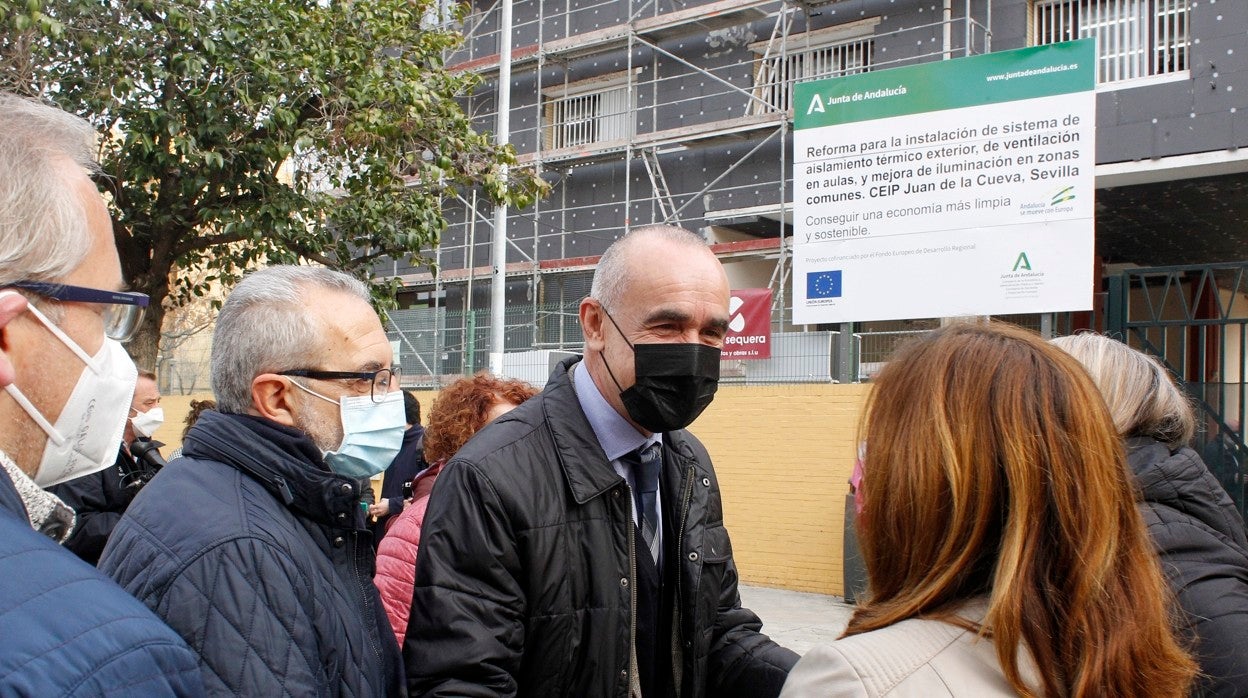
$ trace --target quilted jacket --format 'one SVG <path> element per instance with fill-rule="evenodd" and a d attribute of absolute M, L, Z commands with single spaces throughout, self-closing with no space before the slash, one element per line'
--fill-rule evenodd
<path fill-rule="evenodd" d="M 627 485 L 609 463 L 581 408 L 568 375 L 570 359 L 557 367 L 544 391 L 479 431 L 447 464 L 433 490 L 423 531 L 411 616 L 404 645 L 410 692 L 424 696 L 574 696 L 623 698 L 638 689 L 638 676 L 631 658 L 634 640 L 635 536 Z M 798 656 L 762 635 L 759 617 L 743 607 L 715 473 L 705 448 L 691 435 L 679 429 L 664 434 L 663 493 L 664 516 L 671 545 L 667 564 L 678 565 L 671 666 L 680 697 L 775 697 Z"/>
<path fill-rule="evenodd" d="M 164 469 L 140 492 L 115 529 L 99 566 L 162 617 L 197 651 L 205 685 L 210 694 L 262 696 L 401 696 L 401 659 L 373 582 L 371 534 L 361 528 L 359 484 L 329 471 L 312 441 L 300 432 L 257 417 L 207 412 L 188 433 L 182 459 Z"/>
<path fill-rule="evenodd" d="M 22 502 L 7 474 L 0 468 L 0 696 L 202 696 L 203 691 L 195 657 L 182 640 L 147 609 L 88 564 L 32 529 Z"/>
<path fill-rule="evenodd" d="M 1202 674 L 1199 695 L 1220 696 L 1248 696 L 1248 543 L 1243 520 L 1224 489 L 1192 449 L 1184 447 L 1174 450 L 1151 438 L 1134 437 L 1127 440 L 1128 461 L 1144 497 L 1140 509 L 1167 576 L 1196 641 L 1196 653 Z"/>
<path fill-rule="evenodd" d="M 374 581 L 379 591 L 389 621 L 394 630 L 397 642 L 402 644 L 409 618 L 415 574 L 415 566 L 428 500 L 434 484 L 444 464 L 440 462 L 428 468 L 413 480 L 412 501 L 398 516 L 392 519 L 388 530 L 378 546 L 376 565 L 377 569 Z"/>

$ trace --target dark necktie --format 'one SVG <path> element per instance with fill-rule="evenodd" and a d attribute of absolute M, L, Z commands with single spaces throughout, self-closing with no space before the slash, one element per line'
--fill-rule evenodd
<path fill-rule="evenodd" d="M 633 472 L 633 493 L 638 515 L 638 523 L 643 539 L 650 549 L 652 559 L 657 565 L 659 557 L 659 548 L 657 539 L 658 521 L 657 498 L 662 457 L 660 443 L 654 442 L 643 447 L 638 451 L 630 452 L 625 458 Z"/>

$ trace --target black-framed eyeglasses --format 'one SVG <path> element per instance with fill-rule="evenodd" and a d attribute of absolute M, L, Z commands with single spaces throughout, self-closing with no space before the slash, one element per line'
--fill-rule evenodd
<path fill-rule="evenodd" d="M 115 291 L 48 282 L 28 281 L 19 281 L 8 284 L 9 287 L 23 289 L 53 300 L 98 304 L 104 306 L 103 318 L 105 335 L 112 339 L 124 342 L 132 338 L 136 332 L 150 299 L 146 294 L 134 292 Z"/>
<path fill-rule="evenodd" d="M 353 386 L 362 394 L 365 383 L 370 386 L 370 398 L 375 403 L 381 403 L 389 393 L 398 389 L 401 371 L 400 367 L 394 367 L 371 371 L 328 371 L 309 369 L 297 369 L 278 372 L 278 375 L 301 377 L 324 380 L 347 380 L 360 381 Z"/>

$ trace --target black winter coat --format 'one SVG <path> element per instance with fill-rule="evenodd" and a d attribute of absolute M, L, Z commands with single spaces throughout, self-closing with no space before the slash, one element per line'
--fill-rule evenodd
<path fill-rule="evenodd" d="M 91 565 L 96 565 L 113 529 L 137 493 L 136 478 L 125 475 L 139 472 L 139 467 L 124 446 L 120 446 L 116 463 L 98 472 L 61 483 L 47 489 L 75 511 L 76 518 L 73 532 L 63 545 Z"/>
<path fill-rule="evenodd" d="M 1225 491 L 1192 449 L 1184 447 L 1172 452 L 1165 444 L 1150 438 L 1138 437 L 1127 439 L 1128 461 L 1144 496 L 1141 511 L 1165 571 L 1196 640 L 1196 654 L 1204 677 L 1198 689 L 1199 695 L 1224 696 L 1248 696 L 1248 543 L 1242 518 Z"/>
<path fill-rule="evenodd" d="M 628 488 L 604 454 L 578 402 L 567 372 L 574 359 L 561 363 L 544 391 L 478 433 L 446 466 L 433 489 L 422 533 L 412 611 L 404 647 L 412 696 L 528 696 L 625 697 L 637 686 L 632 640 L 636 550 Z M 709 456 L 698 440 L 682 430 L 665 434 L 663 481 L 664 520 L 677 524 L 664 565 L 679 564 L 672 669 L 681 696 L 776 696 L 797 656 L 760 633 L 760 619 L 741 605 L 729 536 L 724 527 L 719 489 Z"/>
<path fill-rule="evenodd" d="M 162 470 L 139 494 L 114 530 L 99 567 L 163 618 L 197 652 L 208 694 L 260 696 L 401 696 L 401 664 L 396 643 L 374 586 L 371 535 L 359 527 L 359 488 L 355 480 L 328 472 L 315 445 L 302 433 L 257 417 L 206 412 L 188 434 L 182 458 Z"/>

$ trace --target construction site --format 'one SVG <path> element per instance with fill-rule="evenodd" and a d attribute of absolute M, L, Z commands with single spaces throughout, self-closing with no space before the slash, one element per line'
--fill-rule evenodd
<path fill-rule="evenodd" d="M 729 0 L 680 6 L 635 0 L 628 2 L 513 2 L 508 95 L 499 96 L 501 3 L 477 3 L 463 23 L 464 45 L 446 61 L 450 69 L 480 74 L 482 86 L 463 103 L 481 130 L 495 131 L 500 98 L 510 101 L 508 141 L 518 150 L 520 166 L 535 168 L 553 187 L 550 195 L 527 209 L 507 212 L 505 350 L 507 372 L 544 382 L 549 356 L 579 351 L 582 341 L 576 316 L 578 303 L 587 294 L 597 256 L 631 227 L 668 222 L 703 234 L 725 265 L 733 288 L 769 288 L 773 295 L 773 360 L 725 362 L 724 379 L 746 381 L 855 381 L 902 338 L 936 325 L 936 319 L 870 324 L 851 329 L 853 341 L 837 340 L 841 327 L 792 326 L 788 321 L 792 217 L 791 164 L 791 98 L 795 82 L 991 51 L 991 7 L 960 3 L 957 9 L 895 4 L 887 15 L 868 13 L 861 3 L 800 4 L 770 0 Z M 488 367 L 492 246 L 497 219 L 492 207 L 471 193 L 447 204 L 446 215 L 452 223 L 434 253 L 438 274 L 397 261 L 388 272 L 404 282 L 401 310 L 390 315 L 401 360 L 409 376 L 424 375 L 430 382 Z M 1035 317 L 1018 319 L 1039 326 Z"/>

